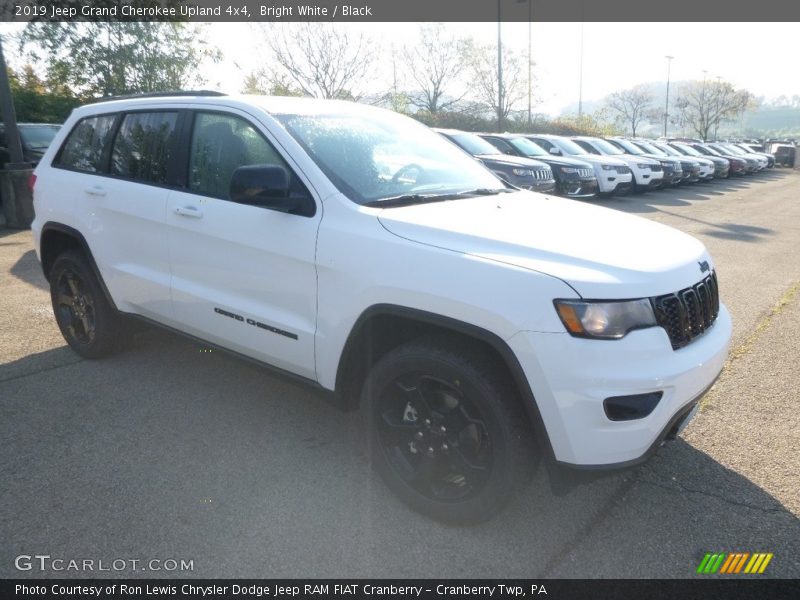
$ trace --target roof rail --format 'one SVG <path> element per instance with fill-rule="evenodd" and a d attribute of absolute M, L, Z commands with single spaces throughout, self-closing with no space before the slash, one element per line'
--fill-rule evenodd
<path fill-rule="evenodd" d="M 170 91 L 123 95 L 102 97 L 93 100 L 94 103 L 143 98 L 174 97 L 178 96 L 203 97 L 203 96 L 210 97 L 226 96 L 227 94 L 218 91 L 210 90 L 181 90 L 177 91 Z"/>

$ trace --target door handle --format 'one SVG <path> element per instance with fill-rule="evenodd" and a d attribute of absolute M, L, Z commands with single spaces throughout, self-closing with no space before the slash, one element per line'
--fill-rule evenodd
<path fill-rule="evenodd" d="M 89 195 L 96 196 L 105 196 L 107 193 L 105 189 L 100 186 L 91 186 L 86 188 L 85 189 L 85 193 Z"/>
<path fill-rule="evenodd" d="M 194 218 L 202 218 L 203 214 L 202 211 L 195 207 L 189 206 L 179 207 L 174 208 L 175 213 L 182 216 Z"/>

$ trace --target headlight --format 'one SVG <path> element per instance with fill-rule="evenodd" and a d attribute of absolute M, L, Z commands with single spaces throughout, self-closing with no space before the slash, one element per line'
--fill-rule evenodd
<path fill-rule="evenodd" d="M 520 177 L 528 176 L 532 176 L 532 171 L 528 169 L 517 168 L 513 168 L 512 171 L 513 174 Z"/>
<path fill-rule="evenodd" d="M 560 167 L 560 170 L 562 173 L 573 174 L 580 172 L 578 168 L 568 167 Z"/>
<path fill-rule="evenodd" d="M 603 339 L 620 339 L 632 330 L 655 326 L 656 322 L 654 313 L 649 299 L 640 299 L 636 300 L 607 302 L 601 301 L 558 300 L 554 301 L 557 312 L 568 332 L 573 336 L 580 337 Z"/>
<path fill-rule="evenodd" d="M 643 169 L 650 169 L 651 165 L 647 163 L 639 163 L 635 165 L 638 167 L 636 168 Z"/>
<path fill-rule="evenodd" d="M 615 166 L 611 165 L 607 165 L 603 164 L 605 165 L 601 165 L 602 169 L 608 171 L 615 170 L 616 168 Z"/>

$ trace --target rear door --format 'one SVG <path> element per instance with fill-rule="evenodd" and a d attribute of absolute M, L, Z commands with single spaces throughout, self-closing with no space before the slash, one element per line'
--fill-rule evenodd
<path fill-rule="evenodd" d="M 171 308 L 168 255 L 164 216 L 177 140 L 176 135 L 179 112 L 158 110 L 96 115 L 80 120 L 70 133 L 55 160 L 51 173 L 56 189 L 49 192 L 58 195 L 68 208 L 65 212 L 78 222 L 73 225 L 85 236 L 105 282 L 117 306 L 123 311 L 141 314 L 162 321 L 170 318 Z"/>
<path fill-rule="evenodd" d="M 223 111 L 196 110 L 187 124 L 184 140 L 186 149 L 184 190 L 171 192 L 168 201 L 166 220 L 168 224 L 174 313 L 180 328 L 204 339 L 308 378 L 316 379 L 314 364 L 314 338 L 316 327 L 317 280 L 315 262 L 316 239 L 322 208 L 312 199 L 308 188 L 291 165 L 276 148 L 263 125 L 247 114 L 230 109 Z M 289 171 L 294 194 L 306 195 L 315 208 L 311 216 L 281 212 L 261 207 L 232 202 L 229 197 L 231 175 L 236 168 L 248 165 L 281 165 Z"/>

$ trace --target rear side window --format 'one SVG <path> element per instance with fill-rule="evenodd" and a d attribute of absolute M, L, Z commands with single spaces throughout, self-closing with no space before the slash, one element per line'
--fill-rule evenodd
<path fill-rule="evenodd" d="M 110 170 L 111 174 L 143 182 L 161 184 L 166 183 L 168 166 L 174 154 L 176 122 L 178 116 L 177 112 L 147 112 L 126 114 L 121 124 L 112 148 Z"/>
<path fill-rule="evenodd" d="M 68 136 L 55 163 L 58 166 L 88 172 L 103 172 L 102 162 L 104 149 L 113 131 L 116 115 L 111 114 L 85 118 L 78 122 Z"/>

